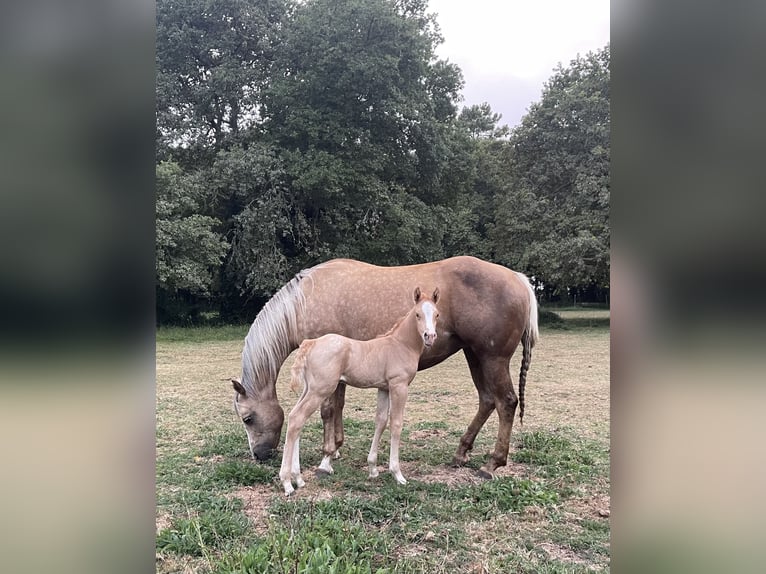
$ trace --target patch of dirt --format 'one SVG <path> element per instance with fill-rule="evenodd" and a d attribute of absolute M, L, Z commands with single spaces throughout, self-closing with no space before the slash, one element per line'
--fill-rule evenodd
<path fill-rule="evenodd" d="M 252 486 L 244 486 L 235 490 L 231 495 L 243 501 L 243 511 L 250 520 L 253 525 L 254 530 L 259 534 L 264 534 L 268 529 L 268 520 L 269 518 L 268 509 L 273 499 L 278 493 L 273 486 L 263 485 L 254 485 Z"/>
<path fill-rule="evenodd" d="M 583 565 L 585 564 L 589 564 L 589 562 L 581 557 L 575 552 L 569 548 L 552 543 L 545 542 L 539 544 L 539 548 L 545 551 L 552 560 L 556 560 L 562 562 L 566 562 Z"/>
<path fill-rule="evenodd" d="M 577 518 L 608 518 L 610 515 L 610 495 L 601 493 L 584 498 L 576 498 L 568 501 L 563 510 Z"/>
<path fill-rule="evenodd" d="M 156 533 L 158 534 L 163 530 L 171 527 L 172 523 L 172 516 L 165 512 L 160 512 L 156 517 L 155 523 L 156 527 Z"/>
<path fill-rule="evenodd" d="M 455 467 L 447 465 L 428 466 L 425 473 L 423 465 L 416 462 L 402 462 L 401 467 L 405 478 L 410 478 L 430 484 L 435 483 L 443 484 L 449 487 L 480 484 L 487 479 L 481 477 L 476 469 L 465 467 Z M 525 477 L 529 474 L 524 466 L 515 464 L 499 468 L 495 472 L 495 477 L 520 476 Z"/>
<path fill-rule="evenodd" d="M 414 430 L 409 433 L 409 439 L 412 441 L 426 441 L 436 439 L 443 439 L 447 437 L 447 432 L 442 429 L 417 429 L 419 430 Z"/>

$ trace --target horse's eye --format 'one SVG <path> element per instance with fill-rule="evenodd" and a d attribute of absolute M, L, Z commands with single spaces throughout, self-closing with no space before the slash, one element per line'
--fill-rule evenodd
<path fill-rule="evenodd" d="M 252 416 L 249 416 L 242 419 L 244 424 L 249 425 L 251 424 L 253 420 Z"/>
<path fill-rule="evenodd" d="M 421 318 L 421 314 L 420 313 L 416 313 L 416 317 L 419 319 Z"/>

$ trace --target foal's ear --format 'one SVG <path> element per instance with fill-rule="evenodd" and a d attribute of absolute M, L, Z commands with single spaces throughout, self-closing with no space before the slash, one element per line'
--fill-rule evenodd
<path fill-rule="evenodd" d="M 434 304 L 438 302 L 439 296 L 439 289 L 437 286 L 434 291 L 432 296 L 432 300 Z"/>
<path fill-rule="evenodd" d="M 421 290 L 419 286 L 415 288 L 414 295 L 414 300 L 416 304 L 420 299 L 421 297 Z"/>
<path fill-rule="evenodd" d="M 235 378 L 230 379 L 236 392 L 242 396 L 246 396 L 246 392 L 239 379 Z"/>

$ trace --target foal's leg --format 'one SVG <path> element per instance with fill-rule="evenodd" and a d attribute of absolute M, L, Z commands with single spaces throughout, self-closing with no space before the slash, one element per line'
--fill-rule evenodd
<path fill-rule="evenodd" d="M 299 439 L 300 433 L 306 421 L 319 407 L 324 398 L 307 388 L 288 416 L 288 423 L 283 454 L 283 458 L 279 476 L 285 491 L 288 496 L 294 491 L 291 480 L 294 480 L 299 488 L 305 484 L 300 473 L 299 454 Z"/>
<path fill-rule="evenodd" d="M 401 433 L 403 425 L 403 418 L 408 392 L 408 387 L 410 380 L 391 381 L 389 385 L 390 403 L 390 432 L 391 438 L 389 468 L 398 483 L 403 485 L 407 482 L 401 473 L 399 459 L 399 450 Z"/>
<path fill-rule="evenodd" d="M 377 395 L 377 407 L 375 421 L 375 430 L 370 451 L 368 456 L 369 472 L 370 479 L 378 476 L 377 462 L 377 458 L 380 438 L 385 428 L 389 414 L 389 392 L 383 389 L 379 389 Z"/>

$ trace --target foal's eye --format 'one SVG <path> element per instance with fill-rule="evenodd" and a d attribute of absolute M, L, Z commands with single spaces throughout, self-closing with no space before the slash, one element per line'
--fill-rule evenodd
<path fill-rule="evenodd" d="M 249 425 L 251 424 L 253 420 L 252 416 L 249 416 L 242 419 L 244 424 Z"/>
<path fill-rule="evenodd" d="M 416 313 L 416 318 L 420 319 L 421 318 L 421 314 L 420 313 Z"/>

